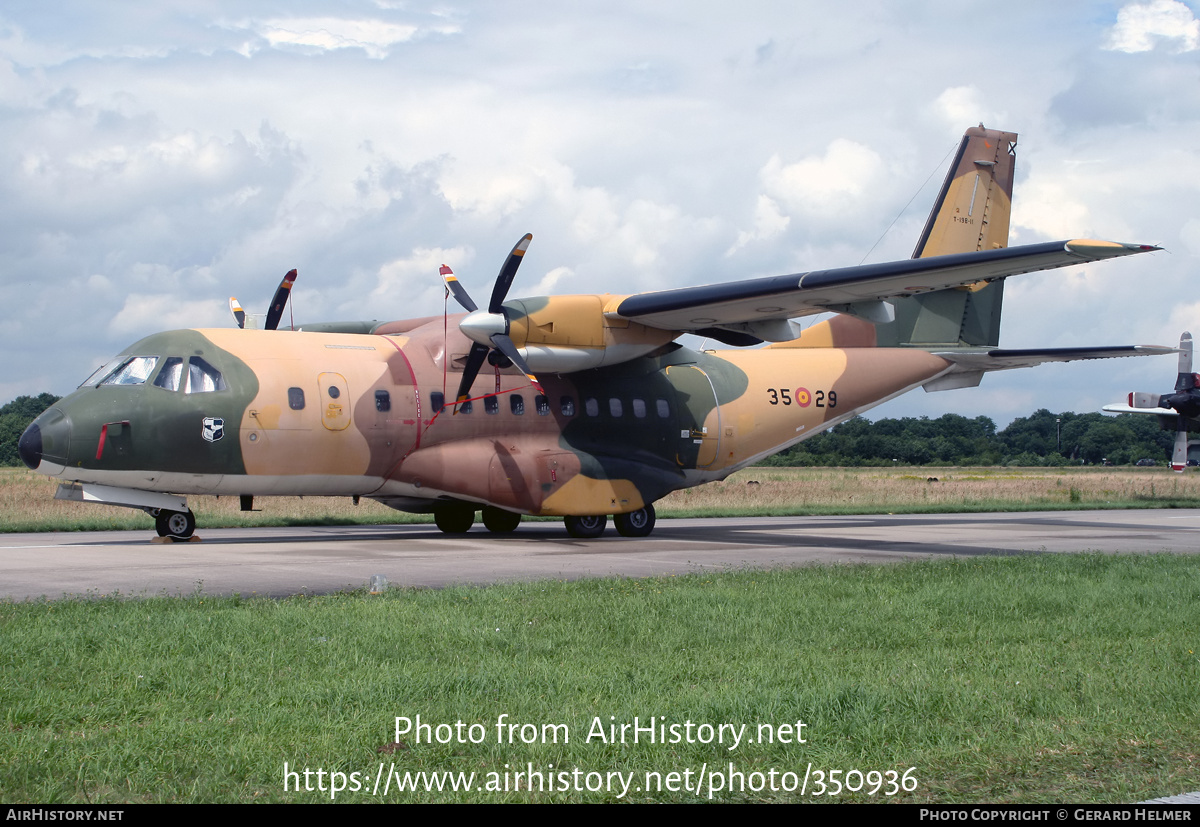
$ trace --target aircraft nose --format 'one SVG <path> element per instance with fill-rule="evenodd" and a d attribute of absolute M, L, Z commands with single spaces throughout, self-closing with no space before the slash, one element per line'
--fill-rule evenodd
<path fill-rule="evenodd" d="M 50 408 L 35 419 L 26 429 L 18 440 L 18 453 L 23 462 L 33 470 L 53 475 L 63 470 L 67 463 L 71 430 L 70 420 L 59 408 Z"/>
<path fill-rule="evenodd" d="M 42 457 L 42 440 L 41 431 L 36 421 L 28 426 L 18 440 L 18 452 L 21 459 L 30 469 L 35 470 L 39 467 Z"/>

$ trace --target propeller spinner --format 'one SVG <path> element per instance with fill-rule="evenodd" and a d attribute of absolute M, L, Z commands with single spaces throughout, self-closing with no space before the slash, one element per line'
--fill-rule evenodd
<path fill-rule="evenodd" d="M 509 335 L 510 322 L 503 304 L 525 253 L 532 239 L 532 234 L 526 234 L 513 248 L 497 276 L 487 310 L 480 310 L 450 269 L 443 264 L 441 272 L 446 288 L 469 314 L 459 323 L 460 331 L 474 342 L 467 358 L 456 398 L 456 405 L 469 398 L 470 390 L 485 359 L 498 366 L 506 366 L 509 361 L 523 372 L 540 394 L 544 391 Z"/>

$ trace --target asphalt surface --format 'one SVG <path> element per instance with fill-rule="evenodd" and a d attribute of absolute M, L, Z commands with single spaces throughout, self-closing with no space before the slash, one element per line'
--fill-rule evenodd
<path fill-rule="evenodd" d="M 571 540 L 560 522 L 525 523 L 512 535 L 492 535 L 479 526 L 466 535 L 444 536 L 431 525 L 228 529 L 198 529 L 195 542 L 157 543 L 152 531 L 0 534 L 0 597 L 18 600 L 83 595 L 230 594 L 281 596 L 362 588 L 373 575 L 383 575 L 392 585 L 438 587 L 447 585 L 614 576 L 634 577 L 825 563 L 883 563 L 919 559 L 1038 553 L 1200 553 L 1200 510 L 1141 510 L 942 515 L 898 515 L 660 520 L 651 538 L 620 538 L 612 527 L 597 540 Z"/>

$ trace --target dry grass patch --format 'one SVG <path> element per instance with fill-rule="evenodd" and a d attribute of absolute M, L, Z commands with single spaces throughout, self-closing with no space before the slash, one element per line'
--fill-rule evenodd
<path fill-rule="evenodd" d="M 1200 473 L 1175 474 L 1164 469 L 1064 468 L 762 468 L 746 469 L 723 481 L 673 493 L 656 504 L 660 516 L 788 515 L 818 513 L 846 513 L 1033 510 L 1063 508 L 1200 507 Z M 0 531 L 142 529 L 151 527 L 152 520 L 141 511 L 54 500 L 56 481 L 23 469 L 0 469 Z M 254 502 L 259 511 L 243 514 L 237 497 L 194 496 L 187 498 L 201 526 L 229 526 L 428 522 L 429 516 L 404 514 L 363 498 L 357 506 L 347 497 L 260 497 Z"/>
<path fill-rule="evenodd" d="M 752 468 L 736 473 L 727 480 L 671 494 L 658 504 L 660 513 L 691 514 L 739 513 L 788 514 L 834 511 L 872 512 L 879 511 L 1029 510 L 1071 507 L 1089 508 L 1200 505 L 1200 475 L 1191 472 L 1180 475 L 1161 469 L 1065 468 L 863 468 Z"/>

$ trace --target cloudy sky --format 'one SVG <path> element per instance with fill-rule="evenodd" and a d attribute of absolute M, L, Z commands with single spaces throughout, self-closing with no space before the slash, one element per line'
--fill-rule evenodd
<path fill-rule="evenodd" d="M 1197 0 L 949 2 L 945 1 L 749 2 L 568 2 L 163 0 L 128 4 L 7 0 L 0 8 L 0 397 L 70 391 L 104 360 L 143 335 L 173 327 L 229 326 L 228 295 L 261 313 L 283 272 L 298 267 L 295 320 L 392 319 L 443 312 L 438 266 L 447 262 L 479 300 L 486 296 L 503 256 L 524 232 L 536 236 L 511 296 L 580 292 L 626 293 L 908 257 L 962 129 L 978 123 L 1020 133 L 1012 244 L 1082 237 L 1161 244 L 1168 252 L 1008 281 L 1003 347 L 1174 343 L 1185 328 L 1200 332 L 1200 8 Z M 903 396 L 871 416 L 988 414 L 1001 424 L 1037 409 L 1091 411 L 1133 389 L 1164 391 L 1173 386 L 1174 359 L 1162 358 L 1054 366 L 990 375 L 979 389 Z"/>

